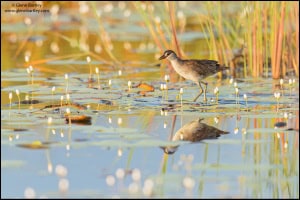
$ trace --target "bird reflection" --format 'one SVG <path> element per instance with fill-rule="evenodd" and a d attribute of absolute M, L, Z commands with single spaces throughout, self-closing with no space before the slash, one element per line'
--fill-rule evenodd
<path fill-rule="evenodd" d="M 227 134 L 230 132 L 220 130 L 214 127 L 201 122 L 204 118 L 200 118 L 186 124 L 178 130 L 175 134 L 172 139 L 172 141 L 187 141 L 196 142 L 200 141 L 204 139 L 215 139 L 219 137 L 219 136 L 223 134 Z M 172 154 L 176 151 L 179 146 L 180 145 L 175 145 L 177 146 L 172 146 L 162 147 L 162 148 L 166 154 Z"/>

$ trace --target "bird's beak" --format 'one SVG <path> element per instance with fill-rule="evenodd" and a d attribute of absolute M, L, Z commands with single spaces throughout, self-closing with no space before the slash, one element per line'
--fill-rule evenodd
<path fill-rule="evenodd" d="M 165 57 L 167 56 L 163 55 L 158 59 L 161 60 L 167 58 Z"/>

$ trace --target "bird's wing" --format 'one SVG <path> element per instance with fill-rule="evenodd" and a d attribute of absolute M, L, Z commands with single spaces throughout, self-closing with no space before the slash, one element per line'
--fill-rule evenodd
<path fill-rule="evenodd" d="M 217 61 L 213 60 L 186 60 L 186 65 L 196 66 L 192 68 L 196 71 L 197 71 L 198 74 L 200 74 L 205 77 L 216 73 L 217 72 L 221 70 L 220 64 Z"/>
<path fill-rule="evenodd" d="M 197 73 L 203 75 L 201 76 L 206 77 L 216 73 L 223 70 L 228 69 L 228 67 L 222 66 L 217 62 L 219 61 L 211 60 L 185 60 L 185 64 L 187 65 L 194 66 L 198 66 L 193 68 Z"/>

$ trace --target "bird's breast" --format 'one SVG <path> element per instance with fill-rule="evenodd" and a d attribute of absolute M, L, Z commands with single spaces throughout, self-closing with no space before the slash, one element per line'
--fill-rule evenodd
<path fill-rule="evenodd" d="M 185 66 L 184 63 L 179 62 L 175 60 L 176 61 L 171 61 L 171 63 L 174 69 L 178 74 L 186 79 L 191 80 L 197 82 L 198 82 L 198 78 L 199 78 L 197 74 L 195 73 L 193 69 L 190 68 L 190 66 Z"/>

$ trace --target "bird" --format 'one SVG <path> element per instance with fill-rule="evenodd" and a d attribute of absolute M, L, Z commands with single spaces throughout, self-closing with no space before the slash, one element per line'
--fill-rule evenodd
<path fill-rule="evenodd" d="M 202 60 L 192 59 L 184 60 L 177 56 L 175 52 L 171 50 L 166 50 L 163 54 L 159 59 L 160 60 L 167 58 L 171 63 L 174 69 L 178 74 L 186 79 L 194 81 L 200 88 L 200 93 L 195 97 L 193 101 L 195 102 L 201 95 L 203 93 L 203 89 L 201 83 L 205 85 L 204 94 L 204 99 L 206 102 L 206 92 L 208 83 L 207 83 L 202 80 L 207 77 L 217 73 L 217 72 L 229 69 L 229 67 L 223 66 L 222 66 L 217 62 L 219 61 L 211 60 L 205 60 L 207 59 Z"/>
<path fill-rule="evenodd" d="M 214 127 L 202 122 L 203 118 L 198 118 L 186 124 L 178 130 L 172 138 L 172 141 L 185 141 L 198 142 L 205 139 L 217 139 L 221 135 L 230 133 L 228 131 L 224 131 Z M 161 147 L 164 151 L 167 154 L 172 154 L 177 150 L 178 146 L 178 145 L 174 146 Z"/>

